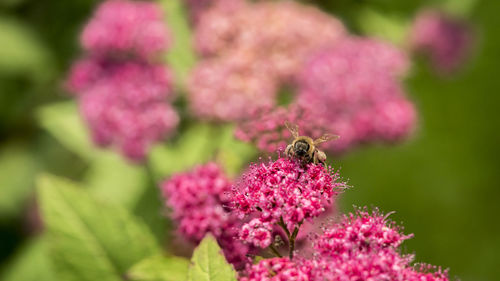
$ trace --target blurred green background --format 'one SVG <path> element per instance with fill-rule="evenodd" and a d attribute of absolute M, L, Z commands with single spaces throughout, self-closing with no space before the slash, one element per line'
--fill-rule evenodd
<path fill-rule="evenodd" d="M 478 42 L 474 53 L 468 64 L 458 73 L 449 77 L 440 77 L 431 72 L 427 63 L 416 59 L 410 76 L 406 81 L 411 98 L 417 105 L 420 116 L 419 128 L 412 140 L 397 146 L 373 146 L 356 150 L 334 161 L 353 187 L 343 195 L 341 203 L 343 210 L 351 210 L 353 205 L 379 206 L 384 212 L 397 211 L 391 218 L 404 224 L 407 233 L 415 233 L 415 238 L 405 243 L 406 252 L 416 252 L 416 260 L 451 268 L 450 274 L 466 281 L 496 280 L 500 274 L 500 219 L 500 205 L 497 201 L 500 196 L 500 120 L 499 115 L 500 95 L 494 93 L 500 89 L 500 81 L 497 77 L 497 66 L 500 61 L 500 1 L 492 0 L 431 2 L 410 0 L 343 0 L 325 1 L 315 3 L 342 18 L 354 32 L 370 32 L 390 38 L 399 36 L 397 23 L 387 30 L 375 29 L 365 11 L 374 12 L 384 18 L 409 20 L 419 8 L 431 4 L 444 5 L 470 19 L 476 29 Z M 79 56 L 78 33 L 96 2 L 88 0 L 58 1 L 0 0 L 0 278 L 7 280 L 51 280 L 50 270 L 40 249 L 45 246 L 32 239 L 38 232 L 33 228 L 34 184 L 37 174 L 47 172 L 92 184 L 97 164 L 89 167 L 86 159 L 70 148 L 78 144 L 62 144 L 57 137 L 42 128 L 62 126 L 66 124 L 46 124 L 40 118 L 51 114 L 50 110 L 41 110 L 40 106 L 69 99 L 60 86 L 72 61 Z M 148 213 L 141 206 L 151 204 L 140 201 L 145 197 L 141 195 L 139 200 L 128 199 L 140 216 Z M 134 171 L 129 177 L 141 178 L 144 172 L 125 167 Z M 63 116 L 62 122 L 72 122 Z M 151 220 L 162 218 L 158 215 Z M 100 164 L 107 165 L 103 159 Z"/>

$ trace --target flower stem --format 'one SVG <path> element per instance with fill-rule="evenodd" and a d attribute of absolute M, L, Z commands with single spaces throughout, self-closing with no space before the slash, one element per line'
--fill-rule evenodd
<path fill-rule="evenodd" d="M 285 223 L 284 222 L 283 217 L 280 217 L 280 222 L 279 220 L 278 225 L 282 227 L 285 232 L 287 236 L 287 238 L 290 238 L 290 232 L 287 227 Z"/>
<path fill-rule="evenodd" d="M 279 252 L 272 243 L 269 247 L 276 257 L 280 257 L 281 258 L 282 256 Z"/>
<path fill-rule="evenodd" d="M 295 228 L 291 236 L 289 236 L 289 259 L 292 260 L 293 258 L 294 253 L 295 249 L 295 240 L 298 234 L 299 230 L 300 227 L 303 222 L 302 220 Z"/>

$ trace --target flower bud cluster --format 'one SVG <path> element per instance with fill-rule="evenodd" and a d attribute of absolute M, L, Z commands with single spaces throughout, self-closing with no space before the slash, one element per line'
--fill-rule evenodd
<path fill-rule="evenodd" d="M 101 146 L 116 145 L 128 159 L 138 161 L 142 160 L 153 143 L 160 140 L 174 131 L 179 120 L 178 115 L 168 101 L 172 99 L 172 80 L 169 70 L 162 65 L 152 62 L 157 56 L 166 51 L 171 40 L 159 7 L 155 3 L 124 0 L 108 0 L 101 4 L 85 27 L 81 36 L 81 44 L 87 52 L 87 56 L 74 64 L 68 79 L 68 88 L 78 97 L 81 114 L 89 126 L 95 143 Z"/>

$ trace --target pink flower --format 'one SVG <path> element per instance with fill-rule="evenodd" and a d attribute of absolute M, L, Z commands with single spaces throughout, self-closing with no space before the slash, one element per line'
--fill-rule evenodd
<path fill-rule="evenodd" d="M 229 195 L 231 188 L 231 183 L 215 163 L 209 163 L 202 166 L 198 166 L 189 172 L 174 175 L 162 184 L 163 193 L 166 199 L 167 206 L 171 208 L 171 216 L 177 223 L 179 232 L 184 238 L 198 244 L 207 233 L 212 233 L 219 243 L 225 254 L 228 260 L 238 266 L 242 266 L 243 263 L 247 261 L 246 254 L 249 252 L 250 248 L 239 241 L 238 234 L 241 223 L 229 207 Z"/>
<path fill-rule="evenodd" d="M 382 215 L 377 211 L 369 212 L 365 209 L 358 210 L 355 214 L 345 215 L 340 222 L 327 229 L 324 234 L 318 237 L 314 244 L 314 249 L 318 252 L 315 260 L 304 260 L 300 261 L 311 269 L 312 280 L 331 280 L 335 281 L 352 280 L 433 280 L 448 281 L 447 274 L 439 269 L 434 272 L 431 266 L 422 266 L 415 268 L 410 265 L 413 260 L 413 255 L 400 255 L 399 248 L 403 241 L 412 237 L 412 235 L 404 235 L 395 224 L 387 220 L 387 216 Z"/>
<path fill-rule="evenodd" d="M 166 50 L 171 41 L 169 32 L 164 21 L 164 17 L 161 8 L 156 4 L 151 2 L 120 0 L 108 0 L 99 5 L 92 18 L 84 28 L 81 38 L 81 43 L 84 48 L 94 54 L 134 54 L 144 58 L 148 58 Z"/>
<path fill-rule="evenodd" d="M 242 217 L 249 216 L 255 217 L 250 228 L 262 228 L 271 230 L 267 224 L 283 223 L 290 233 L 305 220 L 309 220 L 320 215 L 326 208 L 332 204 L 333 197 L 346 187 L 345 183 L 341 182 L 338 173 L 333 172 L 331 168 L 316 164 L 303 165 L 292 159 L 284 158 L 267 163 L 253 164 L 244 175 L 233 191 L 233 204 Z M 261 226 L 257 225 L 260 220 Z"/>
<path fill-rule="evenodd" d="M 323 256 L 330 256 L 335 257 L 354 254 L 361 252 L 374 252 L 384 248 L 390 248 L 394 249 L 400 246 L 403 241 L 412 237 L 412 235 L 405 235 L 401 233 L 399 228 L 393 223 L 387 220 L 387 215 L 380 214 L 377 210 L 370 213 L 366 209 L 362 209 L 353 214 L 345 215 L 339 223 L 328 229 L 319 237 L 315 243 L 314 248 Z"/>
<path fill-rule="evenodd" d="M 96 58 L 89 58 L 76 63 L 72 70 L 69 80 L 69 86 L 79 98 L 81 114 L 89 126 L 95 143 L 102 146 L 113 144 L 118 145 L 125 156 L 134 161 L 142 160 L 153 143 L 159 141 L 173 132 L 178 124 L 179 119 L 177 114 L 169 104 L 165 103 L 166 99 L 171 98 L 171 80 L 169 72 L 162 66 L 132 61 L 119 62 Z"/>
<path fill-rule="evenodd" d="M 294 74 L 310 51 L 329 42 L 335 41 L 344 36 L 345 30 L 341 22 L 334 18 L 313 7 L 291 2 L 264 2 L 245 5 L 234 11 L 228 12 L 217 10 L 207 13 L 201 20 L 197 27 L 196 34 L 197 47 L 201 54 L 208 56 L 223 56 L 233 54 L 249 56 L 254 60 L 265 62 L 281 78 L 287 79 Z"/>
<path fill-rule="evenodd" d="M 241 281 L 261 281 L 265 280 L 274 281 L 307 281 L 312 280 L 308 274 L 308 269 L 300 266 L 286 258 L 274 258 L 270 259 L 266 259 L 262 260 L 258 263 L 248 268 L 248 276 L 242 277 L 238 279 Z"/>
<path fill-rule="evenodd" d="M 200 19 L 206 12 L 216 8 L 216 9 L 226 11 L 232 11 L 245 3 L 243 0 L 185 0 L 188 8 L 191 20 L 196 26 L 200 20 Z"/>
<path fill-rule="evenodd" d="M 318 120 L 323 124 L 328 124 L 326 131 L 340 136 L 340 140 L 326 144 L 329 150 L 341 151 L 361 143 L 381 141 L 395 141 L 407 136 L 413 129 L 416 116 L 413 105 L 406 100 L 402 86 L 397 77 L 405 73 L 408 66 L 407 58 L 402 52 L 385 43 L 370 39 L 350 38 L 341 41 L 312 55 L 297 77 L 297 83 L 299 88 L 298 103 L 308 105 L 309 118 Z M 303 129 L 306 133 L 310 130 L 305 125 Z"/>
<path fill-rule="evenodd" d="M 200 118 L 212 120 L 237 120 L 247 116 L 249 112 L 263 106 L 272 106 L 275 102 L 276 90 L 277 85 L 270 74 L 263 67 L 257 66 L 257 63 L 253 64 L 249 61 L 243 61 L 236 58 L 228 57 L 230 58 L 207 60 L 202 62 L 196 67 L 192 73 L 189 84 L 189 95 L 191 111 Z"/>
<path fill-rule="evenodd" d="M 317 118 L 311 114 L 307 104 L 301 105 L 293 104 L 287 107 L 264 107 L 252 111 L 248 117 L 238 122 L 235 131 L 235 137 L 243 141 L 254 143 L 259 150 L 271 153 L 285 149 L 287 144 L 291 141 L 291 134 L 285 126 L 285 121 L 298 125 L 302 134 L 314 137 L 318 137 L 330 130 L 327 124 L 323 124 L 322 120 Z"/>
<path fill-rule="evenodd" d="M 248 223 L 244 224 L 240 231 L 240 238 L 245 241 L 256 246 L 261 248 L 265 248 L 269 246 L 272 242 L 271 232 L 272 230 L 272 225 L 269 223 L 263 223 L 258 219 L 253 219 Z"/>
<path fill-rule="evenodd" d="M 473 34 L 472 29 L 466 21 L 444 13 L 440 11 L 427 9 L 418 13 L 414 21 L 411 33 L 411 44 L 414 50 L 426 53 L 429 56 L 434 68 L 440 72 L 447 73 L 455 70 L 462 65 L 469 54 L 473 43 Z"/>
<path fill-rule="evenodd" d="M 101 146 L 116 145 L 128 159 L 135 161 L 143 160 L 152 144 L 173 133 L 179 121 L 178 115 L 167 101 L 172 100 L 172 83 L 169 71 L 162 65 L 153 64 L 149 61 L 167 48 L 170 40 L 168 31 L 164 22 L 161 9 L 153 3 L 122 0 L 108 0 L 100 5 L 84 29 L 81 38 L 81 44 L 89 53 L 88 57 L 75 63 L 68 78 L 68 88 L 78 97 L 81 114 L 89 126 L 94 142 Z"/>
<path fill-rule="evenodd" d="M 192 110 L 199 118 L 223 121 L 232 121 L 247 118 L 258 109 L 272 107 L 276 104 L 278 87 L 284 83 L 288 83 L 300 67 L 309 53 L 329 42 L 333 42 L 344 36 L 345 30 L 340 21 L 314 8 L 291 2 L 263 3 L 235 5 L 232 9 L 223 9 L 215 8 L 205 12 L 196 28 L 196 41 L 197 49 L 204 58 L 198 67 L 192 72 L 189 90 L 189 98 Z"/>

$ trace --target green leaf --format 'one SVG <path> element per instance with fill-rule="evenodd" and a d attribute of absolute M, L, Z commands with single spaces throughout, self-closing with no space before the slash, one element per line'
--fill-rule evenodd
<path fill-rule="evenodd" d="M 143 167 L 127 162 L 122 156 L 111 152 L 103 153 L 97 157 L 92 161 L 84 180 L 84 184 L 92 195 L 101 200 L 115 204 L 119 204 L 129 210 L 134 208 L 140 199 L 146 188 L 149 188 L 147 174 Z"/>
<path fill-rule="evenodd" d="M 51 175 L 43 175 L 38 180 L 39 201 L 41 205 L 42 216 L 47 228 L 50 243 L 52 258 L 59 280 L 86 280 L 90 281 L 99 280 L 120 280 L 131 266 L 145 258 L 160 253 L 160 249 L 155 239 L 145 225 L 117 206 L 108 206 L 98 202 L 74 183 Z"/>
<path fill-rule="evenodd" d="M 51 134 L 69 150 L 77 154 L 84 159 L 90 159 L 100 152 L 93 144 L 87 129 L 78 112 L 76 104 L 74 101 L 67 101 L 47 105 L 42 107 L 38 112 L 39 121 L 42 127 L 48 131 Z"/>
<path fill-rule="evenodd" d="M 39 168 L 38 162 L 32 154 L 32 151 L 27 147 L 16 144 L 9 144 L 4 146 L 0 152 L 0 217 L 9 217 L 14 216 L 20 213 L 25 205 L 24 204 L 33 190 L 34 178 Z"/>
<path fill-rule="evenodd" d="M 184 258 L 172 256 L 167 257 L 158 255 L 158 256 L 151 257 L 144 260 L 133 266 L 129 271 L 128 276 L 131 280 L 142 281 L 185 281 L 187 277 L 187 273 L 189 264 L 188 260 Z"/>
<path fill-rule="evenodd" d="M 2 46 L 0 49 L 0 70 L 14 73 L 25 72 L 36 72 L 37 75 L 47 76 L 47 74 L 51 72 L 52 68 L 48 62 L 50 61 L 50 56 L 48 50 L 36 36 L 32 30 L 21 22 L 13 19 L 2 17 L 0 20 L 0 42 L 2 42 Z"/>
<path fill-rule="evenodd" d="M 176 83 L 179 88 L 183 89 L 190 70 L 196 64 L 196 55 L 193 49 L 191 30 L 189 26 L 187 14 L 184 5 L 184 1 L 180 0 L 161 0 L 160 3 L 164 9 L 168 26 L 172 33 L 174 40 L 173 44 L 167 54 L 167 61 L 174 71 L 176 76 Z"/>
<path fill-rule="evenodd" d="M 49 281 L 56 280 L 53 271 L 50 261 L 47 258 L 47 242 L 44 236 L 42 236 L 28 241 L 26 245 L 24 245 L 11 261 L 7 264 L 6 269 L 0 278 L 3 281 Z"/>
<path fill-rule="evenodd" d="M 236 273 L 232 266 L 228 264 L 222 252 L 215 239 L 209 233 L 194 251 L 191 261 L 191 264 L 188 271 L 188 281 L 223 281 L 236 280 Z"/>
<path fill-rule="evenodd" d="M 376 37 L 393 43 L 399 46 L 403 46 L 406 42 L 410 22 L 406 19 L 397 15 L 385 14 L 370 8 L 360 9 L 357 16 L 358 25 L 362 32 L 367 35 Z"/>
<path fill-rule="evenodd" d="M 197 124 L 189 127 L 185 132 L 183 132 L 176 143 L 167 145 L 158 145 L 154 147 L 150 154 L 150 161 L 156 179 L 161 179 L 173 173 L 182 171 L 196 164 L 205 162 L 213 158 L 216 150 L 219 145 L 219 140 L 221 136 L 220 131 L 216 127 L 205 124 Z"/>
<path fill-rule="evenodd" d="M 231 176 L 237 176 L 241 171 L 246 164 L 257 155 L 257 151 L 255 147 L 249 143 L 245 143 L 239 140 L 234 137 L 234 130 L 233 126 L 229 125 L 222 128 L 221 137 L 220 142 L 219 140 L 220 147 L 217 154 L 217 160 L 221 165 L 224 169 L 227 174 Z"/>

